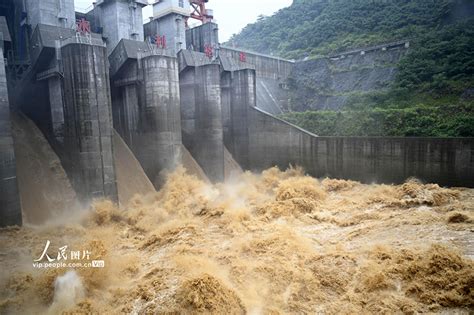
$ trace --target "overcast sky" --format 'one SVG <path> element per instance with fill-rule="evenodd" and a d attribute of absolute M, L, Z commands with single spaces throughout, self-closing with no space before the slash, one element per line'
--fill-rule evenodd
<path fill-rule="evenodd" d="M 224 42 L 229 39 L 232 34 L 237 33 L 246 25 L 255 21 L 259 15 L 270 15 L 282 8 L 289 6 L 292 2 L 292 0 L 210 0 L 207 5 L 207 8 L 213 9 L 216 22 L 219 24 L 219 37 L 220 42 Z M 76 9 L 82 11 L 91 6 L 93 1 L 91 0 L 75 0 Z M 150 6 L 144 8 L 143 15 L 145 20 L 152 16 L 152 8 Z"/>

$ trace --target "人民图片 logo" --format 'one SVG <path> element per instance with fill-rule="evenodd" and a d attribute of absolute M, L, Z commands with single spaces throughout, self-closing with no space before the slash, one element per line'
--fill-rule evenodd
<path fill-rule="evenodd" d="M 42 253 L 39 258 L 33 261 L 33 268 L 38 268 L 101 268 L 105 267 L 105 260 L 91 260 L 92 251 L 86 249 L 78 250 L 68 250 L 68 245 L 66 245 L 59 247 L 57 252 L 53 255 L 48 254 L 48 250 L 51 244 L 50 240 L 47 240 Z"/>

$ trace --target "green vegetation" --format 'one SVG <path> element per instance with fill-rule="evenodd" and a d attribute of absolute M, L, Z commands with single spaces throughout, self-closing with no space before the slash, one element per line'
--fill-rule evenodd
<path fill-rule="evenodd" d="M 449 20 L 455 6 L 464 1 L 450 0 L 306 0 L 294 0 L 293 4 L 270 17 L 261 16 L 257 22 L 248 25 L 238 34 L 233 36 L 229 42 L 238 46 L 265 53 L 273 53 L 289 58 L 299 58 L 305 55 L 313 55 L 326 54 L 355 47 L 361 47 L 401 39 L 405 39 L 428 32 L 439 27 Z"/>
<path fill-rule="evenodd" d="M 341 112 L 323 111 L 284 114 L 283 118 L 319 135 L 388 136 L 474 136 L 474 3 L 468 0 L 294 0 L 293 4 L 270 17 L 261 17 L 256 23 L 250 24 L 230 40 L 231 44 L 260 52 L 273 54 L 288 58 L 301 59 L 305 57 L 314 58 L 356 48 L 369 46 L 409 38 L 411 47 L 408 54 L 404 56 L 398 65 L 398 72 L 395 82 L 383 90 L 362 94 L 355 92 L 350 96 L 348 105 Z M 306 89 L 318 91 L 318 87 L 305 87 Z"/>
<path fill-rule="evenodd" d="M 294 112 L 285 114 L 280 117 L 320 136 L 426 136 L 449 137 L 459 137 L 474 136 L 474 102 L 461 102 L 460 104 L 452 105 L 434 106 L 419 105 L 407 108 L 377 108 L 360 110 L 334 111 L 320 111 Z"/>
<path fill-rule="evenodd" d="M 470 20 L 453 24 L 431 31 L 419 36 L 414 42 L 414 47 L 406 57 L 402 59 L 399 65 L 399 71 L 397 79 L 397 85 L 411 90 L 420 88 L 425 91 L 432 90 L 439 94 L 458 92 L 452 89 L 460 82 L 469 81 L 473 81 L 474 71 L 474 18 Z"/>

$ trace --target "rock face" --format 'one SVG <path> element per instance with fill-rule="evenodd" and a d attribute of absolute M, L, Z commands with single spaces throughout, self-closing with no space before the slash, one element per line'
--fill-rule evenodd
<path fill-rule="evenodd" d="M 361 50 L 357 50 L 325 58 L 297 62 L 289 79 L 289 83 L 291 94 L 291 109 L 295 111 L 316 110 L 338 110 L 342 108 L 355 96 L 389 87 L 395 78 L 397 71 L 397 64 L 407 51 L 408 45 L 400 42 Z"/>

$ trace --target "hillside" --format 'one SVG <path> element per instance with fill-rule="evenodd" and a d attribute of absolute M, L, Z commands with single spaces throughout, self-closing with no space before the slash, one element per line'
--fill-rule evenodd
<path fill-rule="evenodd" d="M 362 0 L 295 0 L 290 7 L 282 9 L 270 17 L 261 17 L 257 22 L 248 25 L 227 44 L 298 60 L 309 60 L 289 81 L 291 99 L 289 112 L 282 117 L 320 135 L 343 135 L 474 136 L 474 1 L 464 0 L 404 0 L 384 1 Z M 404 39 L 410 42 L 409 50 L 390 63 L 379 63 L 374 71 L 356 61 L 347 68 L 339 70 L 324 57 L 352 49 L 391 42 Z M 349 71 L 353 80 L 365 80 L 368 72 L 378 78 L 368 89 L 337 89 Z M 319 65 L 327 63 L 328 75 L 318 77 Z M 331 89 L 330 84 L 334 78 L 336 88 Z M 390 77 L 384 77 L 384 72 L 390 72 Z M 336 128 L 342 122 L 344 128 Z M 358 78 L 357 68 L 361 74 Z M 392 120 L 395 115 L 397 123 Z"/>
<path fill-rule="evenodd" d="M 264 53 L 279 55 L 283 57 L 298 59 L 307 56 L 323 55 L 356 47 L 362 47 L 385 42 L 416 37 L 422 34 L 441 28 L 448 23 L 456 22 L 471 16 L 474 10 L 474 6 L 470 0 L 404 0 L 384 1 L 362 0 L 295 0 L 291 6 L 280 10 L 274 15 L 269 17 L 261 16 L 256 23 L 247 25 L 240 33 L 235 35 L 229 40 L 230 44 Z"/>

